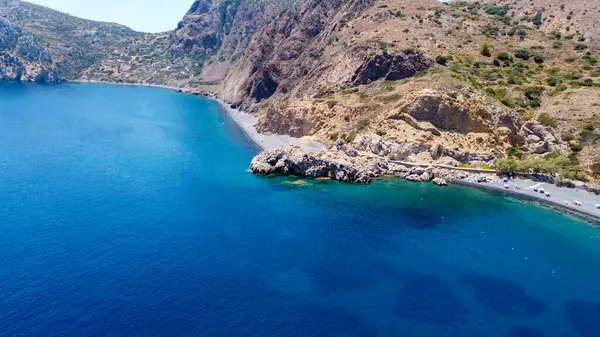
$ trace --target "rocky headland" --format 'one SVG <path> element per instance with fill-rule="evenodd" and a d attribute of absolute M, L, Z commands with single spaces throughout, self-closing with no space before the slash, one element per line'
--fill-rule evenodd
<path fill-rule="evenodd" d="M 325 178 L 337 181 L 364 184 L 368 184 L 375 179 L 396 177 L 416 182 L 427 182 L 432 181 L 436 184 L 444 186 L 457 179 L 463 179 L 469 176 L 468 172 L 441 167 L 434 165 L 403 163 L 361 152 L 349 146 L 336 146 L 336 149 L 313 153 L 307 153 L 297 146 L 291 145 L 285 145 L 280 148 L 265 150 L 253 159 L 249 168 L 254 174 L 267 175 L 273 174 L 282 175 L 289 175 L 312 178 Z"/>

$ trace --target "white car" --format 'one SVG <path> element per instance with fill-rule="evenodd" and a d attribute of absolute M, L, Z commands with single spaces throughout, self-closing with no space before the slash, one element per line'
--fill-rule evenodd
<path fill-rule="evenodd" d="M 597 204 L 595 205 L 596 209 L 600 209 L 600 204 Z"/>
<path fill-rule="evenodd" d="M 582 203 L 579 201 L 574 201 L 573 204 L 577 206 L 582 206 Z"/>

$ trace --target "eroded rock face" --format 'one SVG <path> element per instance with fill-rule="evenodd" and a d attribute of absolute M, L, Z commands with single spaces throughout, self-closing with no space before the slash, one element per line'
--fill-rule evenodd
<path fill-rule="evenodd" d="M 567 152 L 567 147 L 566 143 L 555 136 L 552 129 L 536 121 L 528 121 L 522 126 L 521 131 L 525 139 L 525 145 L 529 153 L 542 154 L 553 151 L 557 151 L 563 153 Z"/>
<path fill-rule="evenodd" d="M 375 135 L 364 135 L 356 137 L 352 144 L 357 149 L 363 151 L 367 151 L 377 155 L 389 157 L 389 159 L 402 161 L 407 159 L 409 156 L 430 150 L 426 145 L 408 141 L 386 141 L 381 136 Z"/>
<path fill-rule="evenodd" d="M 394 55 L 386 53 L 369 57 L 356 71 L 351 81 L 352 85 L 368 84 L 379 79 L 384 79 L 392 81 L 399 80 L 414 76 L 417 72 L 425 70 L 433 66 L 434 62 L 423 54 L 419 52 L 411 52 L 407 53 L 395 54 Z"/>
<path fill-rule="evenodd" d="M 57 82 L 61 80 L 55 67 L 52 63 L 52 59 L 49 52 L 38 43 L 34 37 L 22 31 L 21 28 L 8 22 L 4 19 L 0 18 L 0 80 L 14 80 L 27 81 L 50 82 Z"/>

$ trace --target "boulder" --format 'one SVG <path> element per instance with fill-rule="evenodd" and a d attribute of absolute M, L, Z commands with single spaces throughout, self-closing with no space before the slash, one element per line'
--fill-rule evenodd
<path fill-rule="evenodd" d="M 442 186 L 447 186 L 448 184 L 448 183 L 445 179 L 441 178 L 436 178 L 432 180 L 435 185 Z"/>

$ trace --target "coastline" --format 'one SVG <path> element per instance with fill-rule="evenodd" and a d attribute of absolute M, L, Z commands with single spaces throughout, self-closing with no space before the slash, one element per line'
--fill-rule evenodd
<path fill-rule="evenodd" d="M 513 188 L 507 189 L 504 188 L 504 183 L 477 183 L 462 179 L 452 182 L 455 184 L 464 187 L 469 187 L 478 189 L 489 193 L 512 197 L 534 203 L 540 206 L 548 208 L 552 210 L 564 212 L 569 215 L 580 219 L 591 224 L 591 225 L 600 227 L 600 209 L 595 209 L 594 199 L 600 203 L 600 197 L 592 194 L 586 191 L 571 189 L 548 184 L 539 185 L 542 188 L 551 191 L 551 198 L 546 197 L 539 193 L 533 191 L 532 187 L 540 184 L 535 182 L 524 180 L 516 180 L 524 187 L 517 190 Z M 577 192 L 578 201 L 583 200 L 583 206 L 575 206 L 572 200 L 564 199 L 568 196 L 572 197 Z M 527 183 L 534 185 L 525 188 Z M 569 201 L 569 204 L 564 203 L 565 200 Z"/>
<path fill-rule="evenodd" d="M 258 118 L 252 115 L 230 107 L 227 103 L 215 97 L 204 92 L 177 87 L 162 85 L 134 83 L 121 83 L 100 81 L 88 80 L 90 81 L 80 80 L 66 82 L 68 83 L 91 84 L 121 85 L 128 86 L 149 87 L 170 90 L 189 95 L 200 96 L 213 101 L 217 103 L 221 109 L 244 133 L 261 151 L 269 149 L 275 149 L 287 144 L 295 145 L 301 147 L 305 152 L 310 153 L 319 152 L 326 149 L 324 145 L 317 142 L 289 136 L 285 135 L 278 135 L 262 134 L 257 131 L 255 126 L 258 122 Z"/>
<path fill-rule="evenodd" d="M 229 117 L 260 150 L 265 150 L 279 148 L 286 144 L 299 145 L 305 152 L 312 153 L 324 150 L 325 146 L 316 142 L 308 141 L 283 135 L 268 135 L 259 133 L 255 126 L 258 121 L 257 117 L 232 108 L 225 102 L 204 92 L 188 90 L 184 88 L 162 85 L 134 83 L 122 83 L 98 81 L 70 81 L 66 83 L 98 84 L 149 87 L 170 90 L 189 95 L 202 96 L 217 103 L 222 111 Z M 600 210 L 593 209 L 594 204 L 586 203 L 588 208 L 571 205 L 574 200 L 564 199 L 569 201 L 568 205 L 556 195 L 549 199 L 537 193 L 526 194 L 527 189 L 517 190 L 504 188 L 504 184 L 484 183 L 475 183 L 460 178 L 452 183 L 462 186 L 476 188 L 492 193 L 506 194 L 521 199 L 537 203 L 541 206 L 556 210 L 562 210 L 571 215 L 600 227 Z M 554 185 L 545 184 L 546 188 L 551 185 L 554 193 L 558 190 L 569 192 L 569 188 L 560 188 Z M 600 204 L 600 198 L 586 191 L 581 193 L 587 193 Z M 519 180 L 522 185 L 533 184 L 533 181 Z"/>

